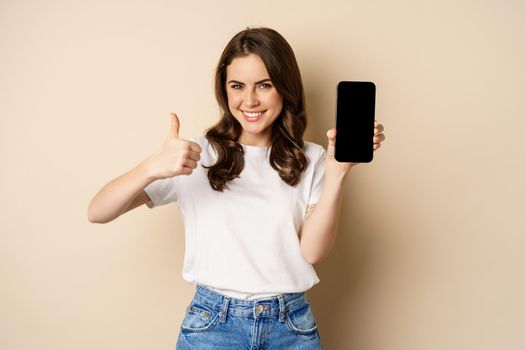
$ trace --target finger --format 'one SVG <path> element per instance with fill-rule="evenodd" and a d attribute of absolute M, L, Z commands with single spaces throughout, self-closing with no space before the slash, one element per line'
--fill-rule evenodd
<path fill-rule="evenodd" d="M 330 129 L 329 129 L 326 134 L 329 140 L 329 142 L 334 142 L 335 144 L 336 133 L 337 135 L 337 130 L 334 128 Z"/>
<path fill-rule="evenodd" d="M 373 139 L 374 143 L 378 143 L 384 141 L 385 139 L 385 138 L 384 134 L 380 134 L 376 135 Z"/>
<path fill-rule="evenodd" d="M 328 130 L 326 134 L 328 139 L 328 143 L 327 152 L 328 155 L 333 156 L 335 153 L 335 144 L 336 134 L 336 130 L 335 128 L 331 128 L 333 129 Z"/>
<path fill-rule="evenodd" d="M 199 144 L 195 142 L 190 141 L 190 150 L 197 153 L 201 153 L 202 151 L 202 150 Z"/>
<path fill-rule="evenodd" d="M 199 144 L 195 142 L 183 139 L 180 139 L 180 148 L 186 151 L 191 152 L 201 153 L 203 151 L 202 150 Z"/>
<path fill-rule="evenodd" d="M 201 157 L 200 158 L 200 153 L 192 151 L 191 150 L 188 154 L 188 158 L 192 159 L 193 160 L 198 162 L 199 161 Z"/>
<path fill-rule="evenodd" d="M 180 143 L 181 147 L 179 151 L 180 151 L 180 155 L 183 160 L 183 163 L 186 159 L 190 159 L 194 161 L 199 161 L 200 159 L 200 152 L 194 151 L 191 147 L 191 142 L 186 140 L 181 140 Z"/>
<path fill-rule="evenodd" d="M 383 125 L 380 124 L 378 125 L 374 128 L 374 134 L 376 134 L 380 133 L 384 131 L 384 129 Z"/>
<path fill-rule="evenodd" d="M 179 138 L 179 133 L 180 123 L 178 117 L 175 113 L 172 112 L 171 115 L 171 120 L 170 133 L 169 133 L 171 137 L 175 138 Z"/>
<path fill-rule="evenodd" d="M 186 159 L 182 165 L 185 167 L 193 169 L 197 168 L 198 163 L 194 160 L 189 158 L 187 159 Z"/>
<path fill-rule="evenodd" d="M 183 167 L 180 173 L 183 175 L 188 175 L 192 174 L 193 170 L 192 168 L 188 167 Z"/>

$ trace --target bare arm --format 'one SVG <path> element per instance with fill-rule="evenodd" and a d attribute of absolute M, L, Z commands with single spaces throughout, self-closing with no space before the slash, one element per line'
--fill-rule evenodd
<path fill-rule="evenodd" d="M 137 166 L 106 184 L 92 199 L 88 207 L 88 220 L 93 223 L 108 223 L 126 212 L 151 201 L 144 189 L 155 180 L 182 175 L 190 175 L 197 166 L 197 162 L 200 158 L 201 148 L 197 143 L 181 139 L 178 135 L 179 123 L 177 116 L 172 113 L 172 123 L 169 134 L 160 151 L 145 159 Z"/>
<path fill-rule="evenodd" d="M 300 246 L 302 254 L 309 263 L 314 264 L 319 262 L 325 258 L 332 249 L 335 242 L 338 223 L 340 216 L 342 200 L 342 188 L 344 179 L 325 179 L 323 190 L 319 201 L 313 208 L 309 205 L 304 224 L 300 233 Z"/>
<path fill-rule="evenodd" d="M 143 162 L 129 171 L 106 184 L 94 197 L 91 201 L 88 208 L 88 220 L 93 223 L 106 223 L 115 219 L 126 212 L 150 201 L 149 197 L 144 190 L 146 186 L 155 180 L 148 172 L 145 162 Z"/>
<path fill-rule="evenodd" d="M 325 175 L 322 193 L 317 205 L 308 207 L 304 223 L 300 235 L 300 246 L 301 252 L 305 259 L 312 264 L 318 263 L 328 256 L 335 243 L 338 225 L 341 211 L 344 181 L 348 173 L 355 163 L 339 163 L 334 159 L 336 129 L 330 129 L 327 133 L 329 142 L 325 164 Z M 384 127 L 376 121 L 374 132 L 374 151 L 381 146 L 381 143 L 385 138 L 382 133 Z"/>

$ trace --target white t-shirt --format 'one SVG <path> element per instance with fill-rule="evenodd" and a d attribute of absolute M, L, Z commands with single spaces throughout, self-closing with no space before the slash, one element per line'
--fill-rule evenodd
<path fill-rule="evenodd" d="M 215 191 L 210 186 L 206 170 L 202 165 L 210 166 L 216 162 L 216 152 L 204 135 L 191 139 L 202 147 L 199 165 L 192 174 L 157 180 L 148 185 L 145 189 L 153 204 L 150 208 L 176 201 L 181 213 L 185 228 L 185 253 L 182 278 L 193 284 L 201 284 L 235 298 L 252 299 L 308 290 L 319 281 L 313 266 L 305 260 L 300 251 L 298 234 L 303 222 L 307 206 L 318 202 L 322 189 L 324 174 L 325 149 L 320 145 L 306 141 L 304 149 L 310 161 L 298 184 L 294 188 L 283 181 L 269 163 L 270 148 L 243 145 L 245 165 L 240 177 L 226 183 L 228 187 L 222 192 Z"/>

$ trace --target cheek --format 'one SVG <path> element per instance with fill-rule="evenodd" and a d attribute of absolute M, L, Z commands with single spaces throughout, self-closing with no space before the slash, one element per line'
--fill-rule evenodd
<path fill-rule="evenodd" d="M 277 110 L 281 111 L 283 106 L 283 101 L 282 97 L 278 94 L 276 94 L 273 98 L 273 103 L 276 109 L 279 109 Z"/>
<path fill-rule="evenodd" d="M 229 94 L 228 92 L 227 96 L 228 100 L 228 105 L 231 107 L 235 107 L 239 105 L 240 101 L 240 96 L 236 94 Z"/>

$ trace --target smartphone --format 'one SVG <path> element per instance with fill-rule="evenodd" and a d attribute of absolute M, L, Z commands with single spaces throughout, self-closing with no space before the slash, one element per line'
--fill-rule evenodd
<path fill-rule="evenodd" d="M 375 116 L 375 103 L 376 87 L 373 82 L 341 81 L 337 87 L 336 129 L 337 129 L 335 148 L 335 159 L 339 162 L 366 163 L 371 162 L 373 158 L 373 143 Z"/>

